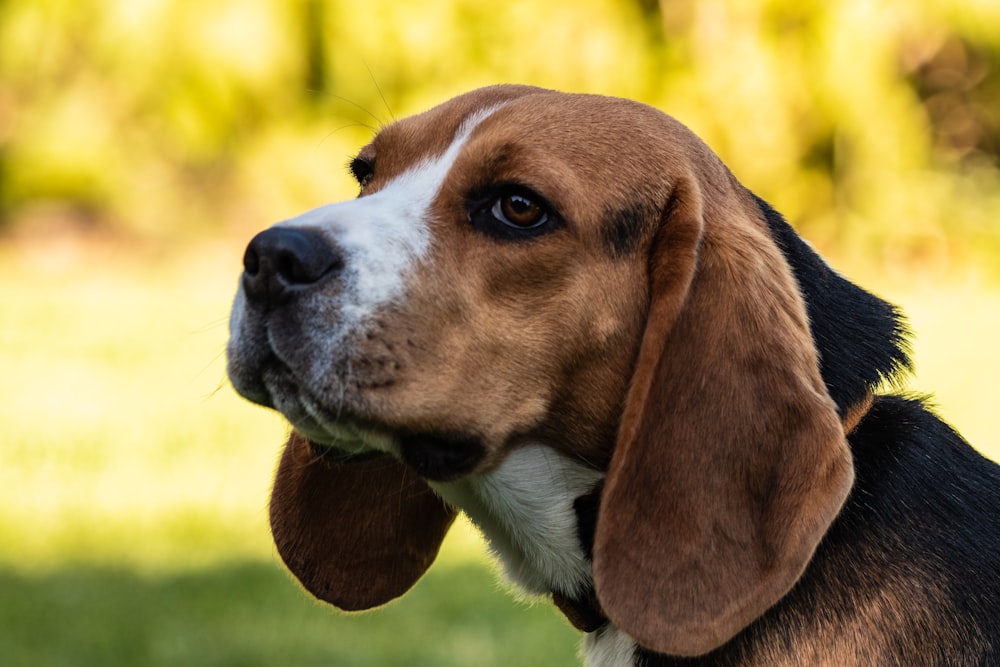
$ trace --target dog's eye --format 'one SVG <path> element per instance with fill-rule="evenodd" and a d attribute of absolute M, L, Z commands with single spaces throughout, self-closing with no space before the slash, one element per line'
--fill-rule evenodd
<path fill-rule="evenodd" d="M 549 217 L 545 208 L 527 195 L 516 193 L 510 193 L 497 198 L 490 211 L 494 217 L 505 225 L 518 229 L 532 229 L 545 224 Z"/>
<path fill-rule="evenodd" d="M 349 163 L 349 168 L 352 174 L 363 189 L 372 179 L 374 175 L 374 163 L 360 157 L 356 157 Z"/>
<path fill-rule="evenodd" d="M 469 218 L 473 228 L 484 234 L 507 240 L 526 240 L 558 230 L 564 225 L 564 221 L 546 199 L 528 188 L 518 185 L 501 185 L 473 193 L 467 202 Z"/>

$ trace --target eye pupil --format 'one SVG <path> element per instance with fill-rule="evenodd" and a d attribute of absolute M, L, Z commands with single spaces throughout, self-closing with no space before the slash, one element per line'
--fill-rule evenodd
<path fill-rule="evenodd" d="M 544 222 L 547 216 L 543 208 L 527 197 L 516 194 L 501 196 L 497 201 L 498 212 L 502 221 L 512 226 L 525 228 L 534 227 Z"/>

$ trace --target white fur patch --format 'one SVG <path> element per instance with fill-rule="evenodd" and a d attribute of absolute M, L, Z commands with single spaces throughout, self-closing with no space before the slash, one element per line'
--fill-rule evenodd
<path fill-rule="evenodd" d="M 615 626 L 610 624 L 586 636 L 584 641 L 583 650 L 586 667 L 633 667 L 636 647 L 634 640 Z"/>
<path fill-rule="evenodd" d="M 322 206 L 278 225 L 290 227 L 307 227 L 320 230 L 343 252 L 346 262 L 342 280 L 345 288 L 339 310 L 343 318 L 341 330 L 334 333 L 334 339 L 360 324 L 381 306 L 401 296 L 404 292 L 406 280 L 413 267 L 423 259 L 430 244 L 430 230 L 428 224 L 428 211 L 467 140 L 476 127 L 500 107 L 493 107 L 468 116 L 461 125 L 450 145 L 443 154 L 419 162 L 371 195 Z"/>
<path fill-rule="evenodd" d="M 570 459 L 543 445 L 530 445 L 513 450 L 497 470 L 449 483 L 431 483 L 432 487 L 448 502 L 462 509 L 482 532 L 512 581 L 532 593 L 546 594 L 557 591 L 569 596 L 581 595 L 590 587 L 591 567 L 582 550 L 577 533 L 577 519 L 573 504 L 576 498 L 591 491 L 603 474 Z"/>
<path fill-rule="evenodd" d="M 557 591 L 571 597 L 585 593 L 592 585 L 591 565 L 583 553 L 577 533 L 577 519 L 573 504 L 577 497 L 589 493 L 604 475 L 543 445 L 531 445 L 513 450 L 499 468 L 491 472 L 448 483 L 429 483 L 446 501 L 463 510 L 483 534 L 510 580 L 530 593 L 547 594 Z M 611 623 L 585 637 L 582 648 L 587 667 L 633 667 L 636 647 L 634 640 Z"/>

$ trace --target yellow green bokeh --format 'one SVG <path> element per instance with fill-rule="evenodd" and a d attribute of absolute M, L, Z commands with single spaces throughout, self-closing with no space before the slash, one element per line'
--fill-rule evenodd
<path fill-rule="evenodd" d="M 10 0 L 0 3 L 0 664 L 331 664 L 414 665 L 575 664 L 572 630 L 546 605 L 524 610 L 493 584 L 481 543 L 465 524 L 452 533 L 431 578 L 400 605 L 356 619 L 332 614 L 308 601 L 282 573 L 268 539 L 266 501 L 274 462 L 286 427 L 278 416 L 238 399 L 224 378 L 226 323 L 244 244 L 256 230 L 306 209 L 355 194 L 344 164 L 379 126 L 477 86 L 509 81 L 640 99 L 672 114 L 703 136 L 748 187 L 775 205 L 835 266 L 910 313 L 917 372 L 905 388 L 933 394 L 942 414 L 986 454 L 1000 459 L 994 411 L 1000 345 L 1000 3 L 987 0 L 631 0 L 484 3 L 479 0 L 336 0 L 171 2 L 167 0 Z"/>

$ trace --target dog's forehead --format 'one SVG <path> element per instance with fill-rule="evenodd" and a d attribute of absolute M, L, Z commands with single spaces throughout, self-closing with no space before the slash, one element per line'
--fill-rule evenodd
<path fill-rule="evenodd" d="M 443 154 L 460 134 L 468 133 L 470 141 L 482 140 L 479 145 L 518 144 L 556 155 L 585 168 L 607 167 L 608 161 L 616 157 L 636 163 L 647 163 L 658 157 L 653 143 L 684 143 L 683 128 L 669 117 L 650 107 L 628 100 L 594 95 L 570 94 L 525 86 L 495 86 L 474 91 L 452 99 L 425 112 L 399 120 L 385 127 L 358 155 L 376 163 L 380 178 L 391 178 L 434 156 Z"/>
<path fill-rule="evenodd" d="M 390 176 L 403 172 L 429 157 L 444 154 L 465 124 L 467 129 L 470 120 L 481 119 L 518 97 L 541 90 L 526 86 L 493 86 L 461 95 L 428 110 L 393 122 L 381 129 L 374 139 L 359 152 L 359 157 L 376 161 L 381 175 Z"/>

